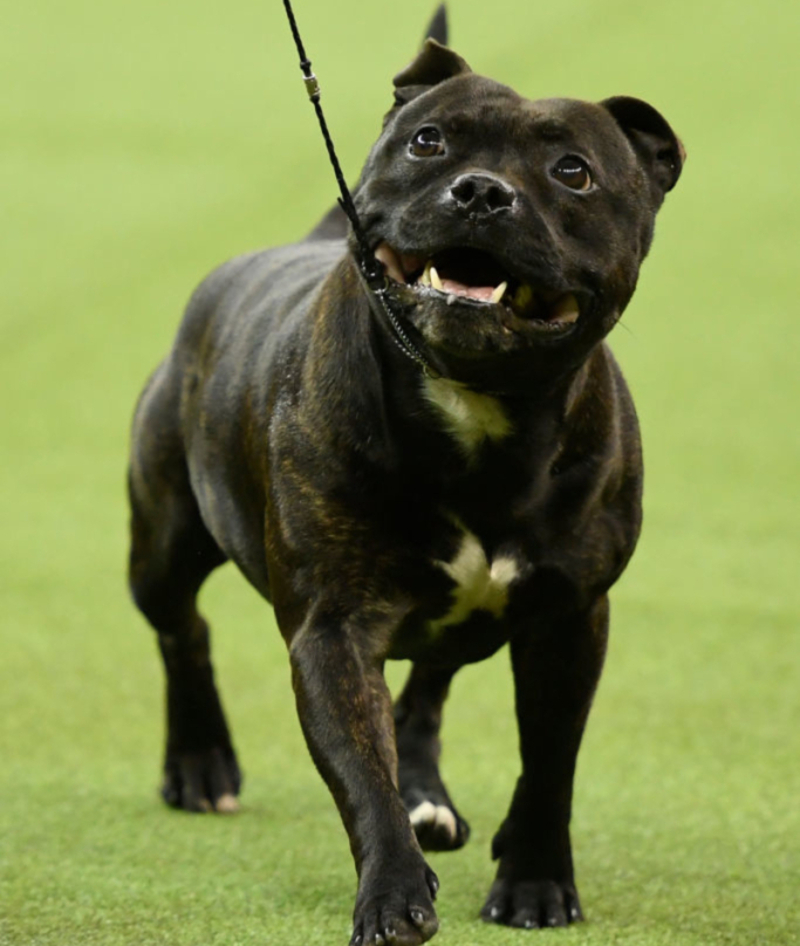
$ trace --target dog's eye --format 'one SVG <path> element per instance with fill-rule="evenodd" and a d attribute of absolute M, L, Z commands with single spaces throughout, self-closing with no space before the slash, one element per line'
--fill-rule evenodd
<path fill-rule="evenodd" d="M 410 151 L 414 156 L 424 158 L 436 156 L 443 154 L 445 149 L 441 134 L 435 127 L 430 126 L 426 126 L 417 131 L 410 143 Z"/>
<path fill-rule="evenodd" d="M 591 173 L 588 166 L 582 159 L 572 155 L 568 155 L 560 159 L 551 171 L 552 176 L 561 183 L 574 190 L 583 191 L 589 190 L 593 184 Z"/>

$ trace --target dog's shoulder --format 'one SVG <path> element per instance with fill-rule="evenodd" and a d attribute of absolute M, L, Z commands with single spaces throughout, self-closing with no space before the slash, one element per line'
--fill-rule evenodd
<path fill-rule="evenodd" d="M 319 284 L 346 252 L 344 240 L 316 239 L 246 254 L 232 258 L 211 272 L 198 286 L 188 302 L 176 341 L 177 350 L 195 351 L 199 348 L 217 347 L 232 333 L 242 338 L 248 337 L 252 331 L 262 332 L 287 318 Z"/>

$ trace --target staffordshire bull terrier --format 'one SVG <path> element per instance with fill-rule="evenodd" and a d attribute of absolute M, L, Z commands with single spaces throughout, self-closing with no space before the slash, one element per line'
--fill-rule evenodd
<path fill-rule="evenodd" d="M 338 207 L 301 243 L 235 258 L 211 274 L 192 297 L 171 352 L 152 375 L 136 408 L 129 479 L 132 514 L 130 581 L 135 601 L 157 633 L 167 677 L 167 731 L 162 794 L 168 804 L 191 811 L 234 811 L 242 778 L 211 668 L 208 626 L 195 607 L 199 588 L 213 569 L 230 559 L 273 607 L 289 653 L 297 710 L 311 756 L 336 800 L 359 874 L 351 946 L 414 946 L 435 935 L 437 879 L 421 852 L 460 848 L 470 833 L 439 774 L 441 711 L 455 672 L 510 646 L 521 752 L 521 775 L 491 849 L 499 867 L 481 914 L 486 921 L 522 928 L 563 926 L 583 918 L 574 879 L 569 827 L 576 756 L 605 655 L 609 616 L 608 592 L 633 554 L 641 522 L 642 466 L 636 414 L 625 382 L 604 340 L 630 301 L 662 201 L 681 173 L 684 150 L 662 115 L 641 100 L 618 96 L 596 104 L 567 99 L 532 101 L 477 73 L 445 45 L 441 22 L 417 58 L 394 79 L 395 99 L 353 195 L 370 250 L 384 269 L 389 313 L 362 274 L 347 220 Z M 382 673 L 388 658 L 413 661 L 407 684 L 394 707 Z"/>

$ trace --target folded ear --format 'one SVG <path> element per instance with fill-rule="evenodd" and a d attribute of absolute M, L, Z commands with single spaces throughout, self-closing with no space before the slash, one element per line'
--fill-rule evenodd
<path fill-rule="evenodd" d="M 658 111 L 645 102 L 635 98 L 619 96 L 607 99 L 600 103 L 615 119 L 639 156 L 651 180 L 661 192 L 662 196 L 674 187 L 680 176 L 686 157 L 685 149 L 666 121 Z"/>
<path fill-rule="evenodd" d="M 390 115 L 396 110 L 441 82 L 458 75 L 469 73 L 472 71 L 464 59 L 447 47 L 433 39 L 427 38 L 417 58 L 394 78 L 395 94 L 395 103 Z"/>

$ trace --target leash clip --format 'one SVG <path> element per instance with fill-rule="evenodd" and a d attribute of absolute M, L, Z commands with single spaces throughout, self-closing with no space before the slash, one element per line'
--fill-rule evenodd
<path fill-rule="evenodd" d="M 320 85 L 315 73 L 304 75 L 304 82 L 309 99 L 314 103 L 319 102 L 321 95 Z"/>

